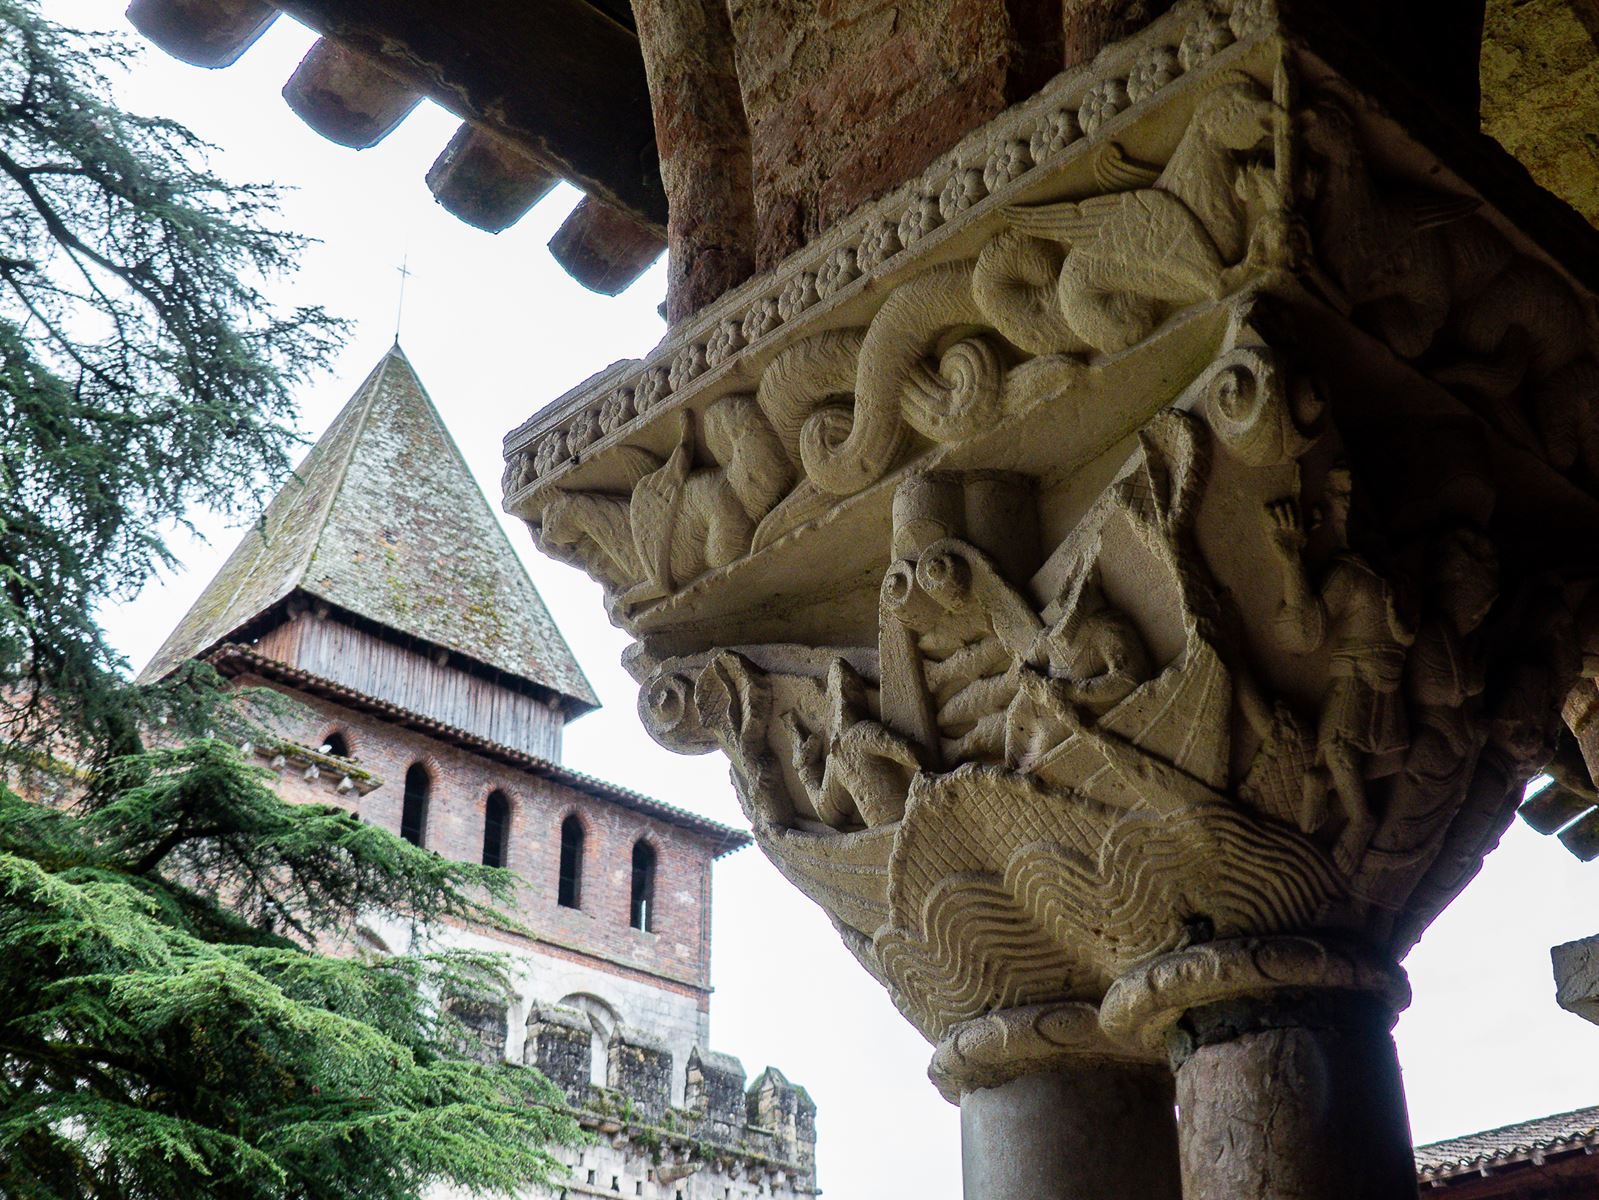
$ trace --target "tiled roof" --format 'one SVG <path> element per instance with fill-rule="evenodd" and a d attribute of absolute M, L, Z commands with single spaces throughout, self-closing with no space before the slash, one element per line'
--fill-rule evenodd
<path fill-rule="evenodd" d="M 304 592 L 378 624 L 557 692 L 581 712 L 598 705 L 597 699 L 412 367 L 397 344 L 380 361 L 141 674 L 144 679 L 160 678 L 186 659 L 203 655 L 294 592 Z"/>
<path fill-rule="evenodd" d="M 247 672 L 317 694 L 449 742 L 520 769 L 715 841 L 716 859 L 753 843 L 749 834 L 656 799 L 438 721 L 265 656 L 250 646 L 225 643 L 206 657 L 223 674 L 234 675 Z"/>
<path fill-rule="evenodd" d="M 1423 1182 L 1479 1172 L 1483 1169 L 1529 1161 L 1541 1164 L 1544 1156 L 1583 1149 L 1587 1145 L 1599 1145 L 1599 1106 L 1594 1106 L 1415 1147 L 1415 1158 L 1418 1175 Z"/>

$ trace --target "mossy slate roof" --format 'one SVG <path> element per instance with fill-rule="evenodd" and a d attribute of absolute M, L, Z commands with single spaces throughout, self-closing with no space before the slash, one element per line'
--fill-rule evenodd
<path fill-rule="evenodd" d="M 558 693 L 578 712 L 596 707 L 597 699 L 410 363 L 397 343 L 385 354 L 144 670 L 141 679 L 159 679 L 185 660 L 205 654 L 297 590 L 391 630 L 430 643 Z"/>

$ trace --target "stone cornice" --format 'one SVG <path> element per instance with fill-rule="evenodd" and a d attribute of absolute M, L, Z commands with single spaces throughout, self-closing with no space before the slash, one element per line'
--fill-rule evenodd
<path fill-rule="evenodd" d="M 1134 38 L 1113 47 L 1084 66 L 1065 72 L 1029 100 L 970 134 L 921 173 L 823 234 L 771 271 L 747 281 L 675 329 L 643 360 L 621 360 L 557 399 L 506 436 L 506 508 L 519 513 L 533 484 L 553 482 L 571 468 L 636 434 L 646 418 L 704 396 L 744 386 L 777 346 L 840 322 L 853 301 L 893 286 L 929 263 L 953 256 L 996 224 L 1004 205 L 1030 202 L 1066 178 L 1092 180 L 1092 155 L 1109 140 L 1130 135 L 1156 102 L 1174 101 L 1221 70 L 1253 70 L 1269 80 L 1271 68 L 1262 53 L 1275 30 L 1267 5 L 1241 2 L 1230 16 L 1207 3 L 1181 3 Z"/>

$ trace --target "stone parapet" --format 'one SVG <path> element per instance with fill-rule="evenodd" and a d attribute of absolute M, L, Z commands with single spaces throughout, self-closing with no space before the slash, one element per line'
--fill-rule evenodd
<path fill-rule="evenodd" d="M 746 1179 L 765 1173 L 802 1192 L 815 1186 L 815 1107 L 804 1089 L 790 1083 L 781 1072 L 770 1066 L 746 1088 L 744 1068 L 735 1057 L 696 1047 L 689 1053 L 685 1104 L 671 1105 L 672 1054 L 665 1044 L 644 1031 L 623 1026 L 612 1032 L 606 1047 L 605 1087 L 592 1083 L 595 1031 L 588 1015 L 568 1007 L 539 1004 L 529 1012 L 523 1062 L 541 1070 L 563 1092 L 582 1123 L 624 1146 L 639 1148 L 688 1171 L 710 1165 L 721 1171 L 736 1166 Z"/>
<path fill-rule="evenodd" d="M 671 1102 L 672 1056 L 665 1042 L 640 1029 L 621 1027 L 613 1033 L 608 1050 L 606 1077 L 608 1088 L 625 1096 L 647 1120 L 657 1120 L 664 1112 Z"/>

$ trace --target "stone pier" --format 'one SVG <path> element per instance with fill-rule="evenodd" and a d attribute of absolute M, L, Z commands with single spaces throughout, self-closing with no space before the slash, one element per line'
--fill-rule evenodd
<path fill-rule="evenodd" d="M 1599 346 L 1596 237 L 1475 132 L 1465 88 L 1422 91 L 1383 69 L 1327 5 L 1180 0 L 1152 22 L 1099 21 L 1117 40 L 1020 98 L 999 59 L 961 78 L 962 127 L 917 159 L 894 122 L 819 125 L 815 153 L 906 168 L 876 189 L 810 159 L 781 103 L 818 104 L 812 28 L 789 60 L 765 54 L 782 30 L 735 2 L 717 104 L 739 83 L 750 150 L 724 130 L 703 154 L 753 154 L 753 204 L 670 226 L 758 239 L 719 260 L 764 268 L 717 296 L 678 294 L 668 337 L 645 360 L 621 362 L 543 409 L 507 438 L 506 502 L 544 549 L 604 584 L 611 617 L 633 635 L 641 718 L 667 748 L 725 754 L 756 841 L 781 872 L 828 913 L 845 945 L 935 1048 L 931 1078 L 961 1112 L 969 1200 L 1321 1200 L 1413 1197 L 1408 1121 L 1389 1029 L 1409 995 L 1397 962 L 1476 870 L 1560 736 L 1562 706 L 1594 656 L 1592 586 L 1599 564 Z M 1009 10 L 1010 6 L 915 5 L 914 33 L 947 9 Z M 1413 55 L 1462 53 L 1458 28 Z"/>

